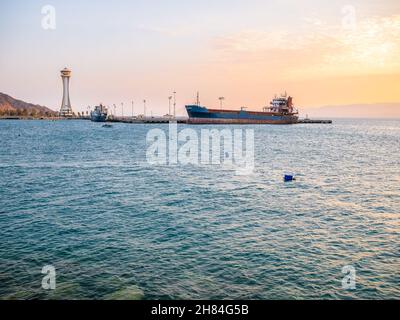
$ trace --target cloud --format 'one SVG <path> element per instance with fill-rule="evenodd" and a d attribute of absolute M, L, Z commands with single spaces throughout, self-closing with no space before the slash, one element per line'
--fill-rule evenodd
<path fill-rule="evenodd" d="M 347 66 L 353 66 L 353 69 L 358 68 L 361 70 L 365 69 L 369 72 L 378 73 L 386 72 L 389 73 L 400 71 L 400 15 L 380 18 L 375 17 L 366 19 L 358 22 L 353 29 L 341 31 L 336 38 L 337 43 L 342 49 L 342 55 L 327 57 L 327 62 L 333 65 L 343 64 Z"/>
<path fill-rule="evenodd" d="M 347 28 L 339 25 L 328 25 L 320 20 L 308 19 L 306 24 L 301 28 L 295 31 L 285 30 L 272 30 L 268 32 L 256 30 L 245 30 L 236 34 L 215 39 L 214 44 L 216 51 L 216 60 L 235 65 L 246 65 L 249 70 L 256 70 L 261 67 L 281 74 L 283 78 L 312 78 L 324 76 L 334 76 L 380 74 L 391 74 L 400 72 L 400 14 L 388 17 L 370 17 L 357 21 L 353 28 Z"/>

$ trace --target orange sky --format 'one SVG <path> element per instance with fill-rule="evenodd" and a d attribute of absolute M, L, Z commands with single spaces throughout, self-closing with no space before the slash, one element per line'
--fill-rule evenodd
<path fill-rule="evenodd" d="M 293 96 L 295 104 L 300 107 L 310 108 L 328 105 L 340 105 L 370 103 L 400 103 L 400 2 L 392 0 L 379 1 L 367 0 L 354 0 L 350 7 L 344 2 L 306 0 L 301 2 L 290 0 L 279 1 L 241 0 L 210 2 L 205 1 L 169 2 L 154 0 L 151 4 L 144 1 L 116 1 L 113 5 L 102 0 L 95 5 L 77 1 L 64 2 L 55 0 L 53 4 L 57 13 L 57 29 L 49 31 L 41 29 L 41 6 L 38 1 L 28 0 L 22 5 L 11 0 L 0 3 L 3 18 L 0 22 L 0 35 L 8 49 L 0 51 L 0 91 L 24 100 L 45 105 L 57 110 L 61 102 L 62 89 L 59 71 L 66 66 L 72 70 L 71 87 L 71 101 L 75 111 L 82 111 L 101 102 L 108 105 L 116 104 L 121 113 L 121 101 L 130 111 L 131 100 L 136 102 L 136 113 L 142 112 L 143 99 L 148 100 L 148 109 L 157 114 L 165 114 L 168 107 L 168 95 L 177 90 L 178 113 L 184 116 L 184 105 L 195 101 L 196 92 L 200 91 L 202 104 L 211 107 L 219 105 L 218 97 L 225 96 L 225 107 L 238 108 L 245 106 L 260 110 L 276 94 L 286 91 Z"/>

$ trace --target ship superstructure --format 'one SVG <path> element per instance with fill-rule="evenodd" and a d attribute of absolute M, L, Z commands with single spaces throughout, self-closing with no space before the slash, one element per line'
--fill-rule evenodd
<path fill-rule="evenodd" d="M 91 111 L 91 121 L 96 122 L 105 122 L 107 119 L 108 113 L 108 109 L 104 106 L 101 103 L 100 105 L 95 107 L 94 111 Z"/>

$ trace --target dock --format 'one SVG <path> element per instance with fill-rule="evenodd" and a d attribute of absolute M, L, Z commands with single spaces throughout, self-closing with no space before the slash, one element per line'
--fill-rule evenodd
<path fill-rule="evenodd" d="M 143 117 L 139 118 L 135 117 L 110 117 L 107 121 L 108 122 L 117 123 L 121 123 L 142 124 L 167 124 L 172 121 L 174 121 L 181 124 L 186 124 L 188 119 L 184 118 L 176 118 L 176 119 L 165 117 Z"/>
<path fill-rule="evenodd" d="M 175 121 L 180 124 L 188 124 L 188 118 L 176 118 L 176 119 L 165 117 L 153 117 L 139 118 L 133 117 L 135 118 L 129 117 L 110 117 L 106 122 L 122 123 L 139 124 L 167 124 L 172 121 Z M 300 124 L 332 124 L 334 121 L 330 120 L 308 119 L 299 119 L 298 122 Z"/>
<path fill-rule="evenodd" d="M 188 118 L 180 117 L 175 119 L 166 117 L 109 117 L 106 122 L 115 123 L 119 123 L 142 124 L 167 124 L 172 121 L 176 122 L 180 124 L 188 124 Z M 60 120 L 90 120 L 90 117 L 86 116 L 72 117 L 67 118 L 65 117 L 32 117 L 10 116 L 4 116 L 0 118 L 0 120 L 49 120 L 53 121 Z M 331 120 L 305 119 L 299 119 L 297 123 L 300 124 L 331 124 L 334 122 Z"/>
<path fill-rule="evenodd" d="M 331 124 L 334 122 L 331 120 L 325 120 L 309 119 L 300 119 L 299 118 L 298 123 L 303 124 Z"/>

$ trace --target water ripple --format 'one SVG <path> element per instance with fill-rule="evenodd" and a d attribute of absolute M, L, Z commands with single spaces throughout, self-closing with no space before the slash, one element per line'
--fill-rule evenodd
<path fill-rule="evenodd" d="M 400 156 L 392 147 L 400 145 L 400 121 L 371 120 L 338 120 L 333 125 L 253 126 L 256 140 L 255 174 L 247 176 L 236 176 L 233 171 L 211 166 L 148 166 L 145 161 L 145 137 L 148 129 L 158 126 L 116 124 L 112 130 L 103 130 L 100 125 L 86 122 L 0 121 L 0 229 L 0 299 L 300 299 L 400 299 L 399 208 Z M 52 264 L 57 269 L 57 290 L 50 292 L 40 289 L 42 266 Z M 341 289 L 342 269 L 346 265 L 353 265 L 357 271 L 357 289 L 352 291 Z M 289 170 L 298 176 L 296 183 L 284 184 L 281 175 Z"/>

